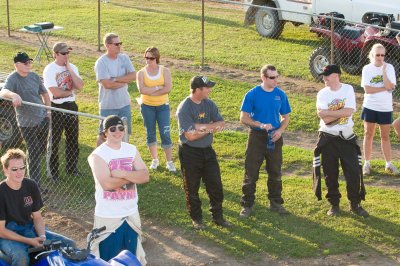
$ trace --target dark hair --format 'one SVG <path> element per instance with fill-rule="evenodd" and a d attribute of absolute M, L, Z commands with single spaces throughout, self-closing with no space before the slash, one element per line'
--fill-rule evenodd
<path fill-rule="evenodd" d="M 146 54 L 147 53 L 151 53 L 156 59 L 156 63 L 159 64 L 160 62 L 160 54 L 159 50 L 156 47 L 152 46 L 154 47 L 149 47 L 145 50 L 144 55 L 145 58 Z"/>
<path fill-rule="evenodd" d="M 260 73 L 261 75 L 265 76 L 267 75 L 267 71 L 269 70 L 272 71 L 276 71 L 276 67 L 274 65 L 268 64 L 266 65 L 265 65 L 261 68 Z"/>
<path fill-rule="evenodd" d="M 9 149 L 1 158 L 1 162 L 3 167 L 7 169 L 9 165 L 10 160 L 17 159 L 21 159 L 25 161 L 26 156 L 24 152 L 20 149 Z"/>

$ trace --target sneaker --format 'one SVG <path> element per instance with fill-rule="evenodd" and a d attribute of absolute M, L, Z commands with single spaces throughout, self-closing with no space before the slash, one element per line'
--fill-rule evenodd
<path fill-rule="evenodd" d="M 156 170 L 158 168 L 159 164 L 159 160 L 157 159 L 153 159 L 151 164 L 149 168 L 152 170 Z"/>
<path fill-rule="evenodd" d="M 168 161 L 166 165 L 166 168 L 171 172 L 176 172 L 176 168 L 173 162 L 174 161 Z"/>
<path fill-rule="evenodd" d="M 194 229 L 197 230 L 205 230 L 205 225 L 204 225 L 202 220 L 192 220 L 192 224 Z"/>
<path fill-rule="evenodd" d="M 370 165 L 368 164 L 364 164 L 363 169 L 363 174 L 364 176 L 369 175 L 370 175 L 371 169 Z"/>
<path fill-rule="evenodd" d="M 331 208 L 327 211 L 327 215 L 330 216 L 338 216 L 340 214 L 340 210 L 339 205 L 331 205 Z"/>
<path fill-rule="evenodd" d="M 241 215 L 239 216 L 243 218 L 247 218 L 251 215 L 252 209 L 252 207 L 243 207 L 241 210 L 239 215 Z"/>
<path fill-rule="evenodd" d="M 391 164 L 389 166 L 385 167 L 385 171 L 390 174 L 397 175 L 399 175 L 400 173 L 400 172 L 397 167 Z"/>
<path fill-rule="evenodd" d="M 222 218 L 220 219 L 214 220 L 214 223 L 219 226 L 224 228 L 228 228 L 232 227 L 232 224 Z"/>
<path fill-rule="evenodd" d="M 364 209 L 363 208 L 360 204 L 354 204 L 356 205 L 351 204 L 351 206 L 350 211 L 357 215 L 361 216 L 365 218 L 367 218 L 369 215 L 369 213 Z"/>
<path fill-rule="evenodd" d="M 277 212 L 281 215 L 285 215 L 289 213 L 288 212 L 282 205 L 282 204 L 274 202 L 271 201 L 270 203 L 270 207 L 269 207 L 271 211 Z"/>

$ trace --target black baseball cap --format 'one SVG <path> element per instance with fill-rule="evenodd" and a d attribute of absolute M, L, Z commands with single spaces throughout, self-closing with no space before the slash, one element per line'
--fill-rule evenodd
<path fill-rule="evenodd" d="M 111 116 L 107 116 L 103 121 L 103 130 L 104 132 L 108 130 L 109 127 L 120 125 L 124 126 L 122 119 L 119 116 L 115 115 L 109 115 Z"/>
<path fill-rule="evenodd" d="M 23 52 L 18 52 L 14 57 L 14 63 L 21 62 L 21 63 L 25 63 L 29 61 L 30 61 L 34 60 L 30 58 L 27 53 Z"/>
<path fill-rule="evenodd" d="M 327 76 L 333 73 L 341 74 L 341 71 L 339 66 L 335 65 L 331 64 L 333 65 L 328 65 L 324 68 L 322 73 L 319 74 L 319 76 L 324 75 L 322 76 Z"/>
<path fill-rule="evenodd" d="M 194 89 L 204 87 L 211 87 L 215 86 L 216 82 L 214 82 L 210 80 L 205 76 L 194 76 L 190 81 L 191 89 Z"/>

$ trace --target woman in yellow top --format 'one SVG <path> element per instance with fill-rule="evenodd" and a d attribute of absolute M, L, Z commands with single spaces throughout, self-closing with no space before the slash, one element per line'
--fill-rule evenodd
<path fill-rule="evenodd" d="M 165 152 L 166 159 L 167 163 L 166 166 L 169 171 L 173 172 L 177 171 L 172 160 L 172 144 L 170 136 L 170 114 L 168 93 L 172 90 L 172 81 L 169 69 L 159 64 L 160 62 L 160 55 L 159 50 L 155 47 L 148 47 L 144 53 L 144 57 L 146 61 L 146 66 L 137 72 L 137 83 L 138 89 L 141 94 L 141 111 L 147 135 L 147 144 L 152 157 L 152 162 L 149 168 L 155 171 L 159 165 L 159 161 L 157 151 L 156 124 L 157 122 L 161 140 L 161 145 Z"/>

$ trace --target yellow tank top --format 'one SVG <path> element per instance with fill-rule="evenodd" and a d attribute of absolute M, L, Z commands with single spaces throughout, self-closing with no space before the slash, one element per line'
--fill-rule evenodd
<path fill-rule="evenodd" d="M 146 68 L 143 68 L 143 78 L 144 86 L 148 87 L 163 86 L 164 84 L 164 66 L 159 65 L 159 73 L 155 76 L 150 76 L 147 72 Z M 143 95 L 142 93 L 141 97 L 142 103 L 143 103 L 150 106 L 159 106 L 165 104 L 169 102 L 168 94 L 161 95 L 157 96 Z"/>

